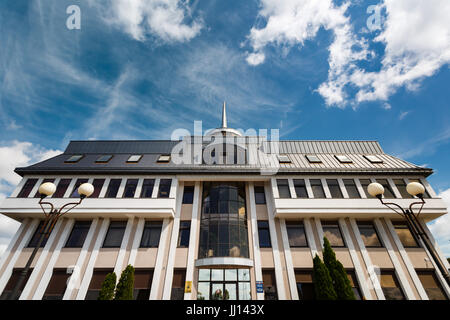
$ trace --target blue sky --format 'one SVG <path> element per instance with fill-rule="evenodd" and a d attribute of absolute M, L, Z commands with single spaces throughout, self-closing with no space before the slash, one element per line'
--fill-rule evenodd
<path fill-rule="evenodd" d="M 450 8 L 447 0 L 321 1 L 298 0 L 280 1 L 271 0 L 227 1 L 202 0 L 194 1 L 167 0 L 133 1 L 18 0 L 0 2 L 0 151 L 4 160 L 0 170 L 0 196 L 8 196 L 18 178 L 10 171 L 14 166 L 27 164 L 63 150 L 71 139 L 168 139 L 175 128 L 193 129 L 193 120 L 202 120 L 204 128 L 218 127 L 222 100 L 227 102 L 229 127 L 280 129 L 281 139 L 378 140 L 385 151 L 411 162 L 433 168 L 436 172 L 428 179 L 436 191 L 450 200 L 450 131 L 449 94 L 450 28 L 448 22 Z M 65 10 L 71 5 L 78 5 L 81 11 L 81 29 L 69 30 L 65 23 L 70 16 Z M 435 228 L 445 251 L 450 254 L 448 219 Z M 376 31 L 366 22 L 373 15 L 367 12 L 370 5 L 378 5 L 380 21 Z"/>

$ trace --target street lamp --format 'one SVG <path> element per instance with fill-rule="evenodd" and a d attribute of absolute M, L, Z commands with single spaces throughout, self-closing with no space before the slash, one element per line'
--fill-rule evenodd
<path fill-rule="evenodd" d="M 420 201 L 412 202 L 407 210 L 398 205 L 399 204 L 388 202 L 383 202 L 382 196 L 384 193 L 384 187 L 380 184 L 375 182 L 368 185 L 367 189 L 369 194 L 374 197 L 378 198 L 381 202 L 383 204 L 394 211 L 401 216 L 405 218 L 409 228 L 416 238 L 421 239 L 433 260 L 441 272 L 447 283 L 450 287 L 450 274 L 437 253 L 432 243 L 418 219 L 418 218 L 425 203 L 423 196 L 425 192 L 425 189 L 423 185 L 417 182 L 411 182 L 406 187 L 407 193 L 420 199 Z M 412 207 L 415 205 L 421 205 L 421 206 L 417 214 L 413 214 Z M 397 207 L 402 211 L 400 212 L 389 206 L 391 205 Z"/>
<path fill-rule="evenodd" d="M 44 213 L 45 217 L 43 225 L 40 230 L 40 235 L 36 245 L 24 268 L 21 272 L 18 280 L 9 296 L 9 300 L 16 300 L 19 298 L 18 293 L 19 289 L 23 283 L 29 271 L 31 265 L 44 239 L 48 237 L 59 218 L 66 213 L 80 204 L 84 198 L 88 197 L 94 192 L 94 187 L 89 183 L 83 183 L 78 188 L 78 193 L 81 199 L 77 202 L 68 203 L 56 210 L 52 203 L 43 201 L 47 197 L 53 195 L 56 190 L 56 186 L 52 182 L 47 182 L 40 185 L 38 192 L 40 193 L 40 198 L 39 203 Z M 50 205 L 50 211 L 47 213 L 43 205 Z"/>

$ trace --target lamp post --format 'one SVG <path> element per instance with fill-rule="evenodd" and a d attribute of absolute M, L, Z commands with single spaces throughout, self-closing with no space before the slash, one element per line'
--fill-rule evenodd
<path fill-rule="evenodd" d="M 425 203 L 423 196 L 425 192 L 425 189 L 423 185 L 417 182 L 411 182 L 406 186 L 407 191 L 410 195 L 418 197 L 421 201 L 412 202 L 407 210 L 395 203 L 387 202 L 383 202 L 382 196 L 384 193 L 384 187 L 378 183 L 370 183 L 367 189 L 369 194 L 374 197 L 378 198 L 381 202 L 383 204 L 394 211 L 401 216 L 405 218 L 409 228 L 415 237 L 422 241 L 432 258 L 434 262 L 439 269 L 447 283 L 450 287 L 450 276 L 449 272 L 437 253 L 433 244 L 419 221 L 418 217 Z M 412 208 L 415 205 L 421 205 L 421 206 L 417 214 L 414 214 Z M 401 213 L 389 206 L 391 205 L 400 209 Z"/>
<path fill-rule="evenodd" d="M 47 196 L 51 196 L 56 190 L 56 186 L 50 182 L 46 182 L 41 185 L 38 191 L 41 196 L 39 202 L 45 216 L 44 222 L 40 230 L 40 235 L 36 245 L 24 268 L 21 272 L 18 280 L 9 296 L 9 300 L 17 300 L 19 297 L 18 293 L 29 271 L 31 265 L 43 241 L 48 237 L 59 218 L 66 213 L 80 204 L 84 198 L 88 197 L 94 192 L 94 187 L 89 183 L 84 183 L 79 186 L 78 191 L 81 199 L 77 202 L 68 203 L 56 210 L 52 203 L 43 201 Z M 44 205 L 50 205 L 50 211 L 47 213 L 44 208 Z"/>

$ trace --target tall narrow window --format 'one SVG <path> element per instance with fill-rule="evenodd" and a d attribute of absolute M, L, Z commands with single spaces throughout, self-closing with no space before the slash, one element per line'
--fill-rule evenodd
<path fill-rule="evenodd" d="M 52 197 L 53 198 L 63 198 L 69 185 L 71 181 L 71 179 L 61 179 L 59 182 L 55 192 Z"/>
<path fill-rule="evenodd" d="M 67 286 L 66 287 L 67 281 L 70 276 L 71 275 L 67 273 L 67 269 L 53 269 L 52 276 L 44 294 L 42 300 L 62 300 Z"/>
<path fill-rule="evenodd" d="M 109 226 L 107 234 L 104 241 L 103 246 L 105 248 L 119 248 L 121 245 L 127 223 L 124 221 L 112 221 Z"/>
<path fill-rule="evenodd" d="M 27 198 L 36 184 L 38 180 L 39 179 L 28 179 L 25 183 L 21 191 L 20 192 L 17 197 L 20 198 Z"/>
<path fill-rule="evenodd" d="M 0 297 L 0 300 L 7 300 L 15 287 L 23 270 L 24 269 L 20 269 L 14 268 L 10 277 Z M 19 288 L 18 293 L 19 297 L 22 292 L 29 279 L 30 276 L 33 271 L 33 268 L 30 268 L 27 273 L 25 279 Z"/>
<path fill-rule="evenodd" d="M 371 222 L 358 222 L 358 228 L 365 246 L 368 247 L 382 247 L 381 243 L 377 234 L 376 230 L 374 226 Z"/>
<path fill-rule="evenodd" d="M 344 241 L 338 224 L 337 222 L 322 222 L 322 225 L 324 237 L 326 237 L 329 241 L 332 247 L 345 247 Z"/>
<path fill-rule="evenodd" d="M 91 225 L 91 221 L 76 221 L 73 227 L 70 235 L 66 243 L 65 247 L 76 248 L 80 248 L 83 246 Z"/>
<path fill-rule="evenodd" d="M 190 221 L 180 221 L 180 227 L 178 241 L 178 246 L 176 247 L 183 247 L 187 248 L 189 246 L 190 230 Z"/>
<path fill-rule="evenodd" d="M 343 179 L 344 185 L 348 194 L 349 198 L 353 199 L 357 198 L 361 198 L 357 187 L 355 183 L 354 179 Z"/>
<path fill-rule="evenodd" d="M 316 198 L 325 198 L 324 188 L 323 190 L 321 179 L 312 179 L 310 180 L 311 188 L 315 199 Z"/>
<path fill-rule="evenodd" d="M 183 192 L 183 198 L 182 203 L 185 204 L 191 204 L 193 203 L 194 193 L 194 186 L 185 186 Z"/>
<path fill-rule="evenodd" d="M 271 243 L 270 234 L 269 225 L 268 221 L 258 221 L 258 228 L 259 244 L 260 248 L 269 248 L 271 247 Z"/>
<path fill-rule="evenodd" d="M 343 194 L 342 193 L 337 179 L 327 179 L 327 184 L 332 198 L 343 198 Z"/>
<path fill-rule="evenodd" d="M 92 198 L 98 198 L 104 184 L 105 180 L 106 179 L 94 179 L 92 185 L 93 183 L 94 190 L 93 194 L 89 197 Z"/>
<path fill-rule="evenodd" d="M 291 222 L 286 222 L 286 226 L 288 235 L 289 245 L 291 247 L 307 247 L 308 245 L 305 231 L 304 226 L 302 222 L 290 221 Z"/>
<path fill-rule="evenodd" d="M 105 198 L 116 198 L 118 192 L 122 179 L 111 179 L 109 184 L 108 187 L 107 191 L 105 195 Z"/>
<path fill-rule="evenodd" d="M 146 269 L 136 268 L 134 274 L 134 287 L 133 296 L 134 300 L 149 300 L 150 292 L 153 276 L 153 269 Z"/>
<path fill-rule="evenodd" d="M 266 204 L 266 201 L 264 187 L 262 186 L 256 186 L 254 187 L 255 195 L 255 203 L 258 204 Z"/>
<path fill-rule="evenodd" d="M 358 285 L 357 279 L 354 271 L 353 270 L 347 271 L 346 269 L 347 276 L 350 282 L 350 284 L 354 293 L 356 300 L 362 300 L 362 295 L 360 289 Z"/>
<path fill-rule="evenodd" d="M 183 300 L 184 298 L 185 281 L 186 273 L 186 269 L 175 269 L 173 273 L 172 289 L 171 294 L 171 300 Z"/>
<path fill-rule="evenodd" d="M 42 184 L 45 183 L 49 182 L 53 183 L 55 179 L 47 178 L 43 180 L 42 183 Z M 34 198 L 39 198 L 41 197 L 41 193 L 40 195 L 39 190 L 37 190 L 34 196 Z"/>
<path fill-rule="evenodd" d="M 145 224 L 141 240 L 140 247 L 147 248 L 158 247 L 159 245 L 160 238 L 162 226 L 162 222 L 160 221 L 146 221 Z"/>
<path fill-rule="evenodd" d="M 138 179 L 128 179 L 126 183 L 123 195 L 123 198 L 132 198 L 134 197 L 138 182 Z"/>
<path fill-rule="evenodd" d="M 97 300 L 99 295 L 102 284 L 108 274 L 113 272 L 113 269 L 94 269 L 89 286 L 86 296 L 85 295 L 85 300 Z"/>
<path fill-rule="evenodd" d="M 393 191 L 387 179 L 377 179 L 376 181 L 384 187 L 384 198 L 395 198 L 394 192 Z"/>
<path fill-rule="evenodd" d="M 308 194 L 306 186 L 305 181 L 304 179 L 294 179 L 293 181 L 296 194 L 297 198 L 308 198 Z"/>
<path fill-rule="evenodd" d="M 314 285 L 312 277 L 312 272 L 310 271 L 300 271 L 295 270 L 295 274 L 297 290 L 298 294 L 300 300 L 315 300 L 315 296 Z"/>
<path fill-rule="evenodd" d="M 396 276 L 394 271 L 388 271 L 382 270 L 381 273 L 380 277 L 381 279 L 380 283 L 386 300 L 405 300 L 405 297 L 400 287 Z"/>
<path fill-rule="evenodd" d="M 429 299 L 432 300 L 448 300 L 445 293 L 436 277 L 436 275 L 434 271 L 417 271 L 417 274 L 426 292 Z"/>
<path fill-rule="evenodd" d="M 403 198 L 413 198 L 413 196 L 408 193 L 406 189 L 406 184 L 404 180 L 402 179 L 393 179 L 393 181 L 398 190 L 402 197 Z"/>
<path fill-rule="evenodd" d="M 88 181 L 88 179 L 77 179 L 77 180 L 71 193 L 70 197 L 73 198 L 79 198 L 80 196 L 78 192 L 78 189 L 81 184 L 89 182 Z"/>
<path fill-rule="evenodd" d="M 155 180 L 153 179 L 144 179 L 141 191 L 141 193 L 140 197 L 143 198 L 151 198 L 152 196 Z"/>
<path fill-rule="evenodd" d="M 407 224 L 405 223 L 394 223 L 394 228 L 402 244 L 405 248 L 415 248 L 419 247 L 418 243 L 416 239 L 411 232 Z"/>
<path fill-rule="evenodd" d="M 273 269 L 268 269 L 264 270 L 265 269 L 262 270 L 263 284 L 264 296 L 265 300 L 278 300 L 278 297 L 276 287 L 276 282 L 275 273 Z"/>
<path fill-rule="evenodd" d="M 172 179 L 161 179 L 160 182 L 158 194 L 158 198 L 169 198 Z"/>
<path fill-rule="evenodd" d="M 277 183 L 278 187 L 279 195 L 280 198 L 291 198 L 291 196 L 288 181 L 287 179 L 277 179 Z"/>

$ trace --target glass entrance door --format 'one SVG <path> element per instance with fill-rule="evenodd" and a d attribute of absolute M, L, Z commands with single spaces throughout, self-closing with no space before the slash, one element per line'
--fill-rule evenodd
<path fill-rule="evenodd" d="M 210 294 L 211 300 L 237 300 L 237 282 L 211 282 L 210 285 Z"/>
<path fill-rule="evenodd" d="M 250 300 L 251 298 L 250 278 L 249 269 L 199 269 L 199 277 L 197 297 L 200 300 Z"/>

